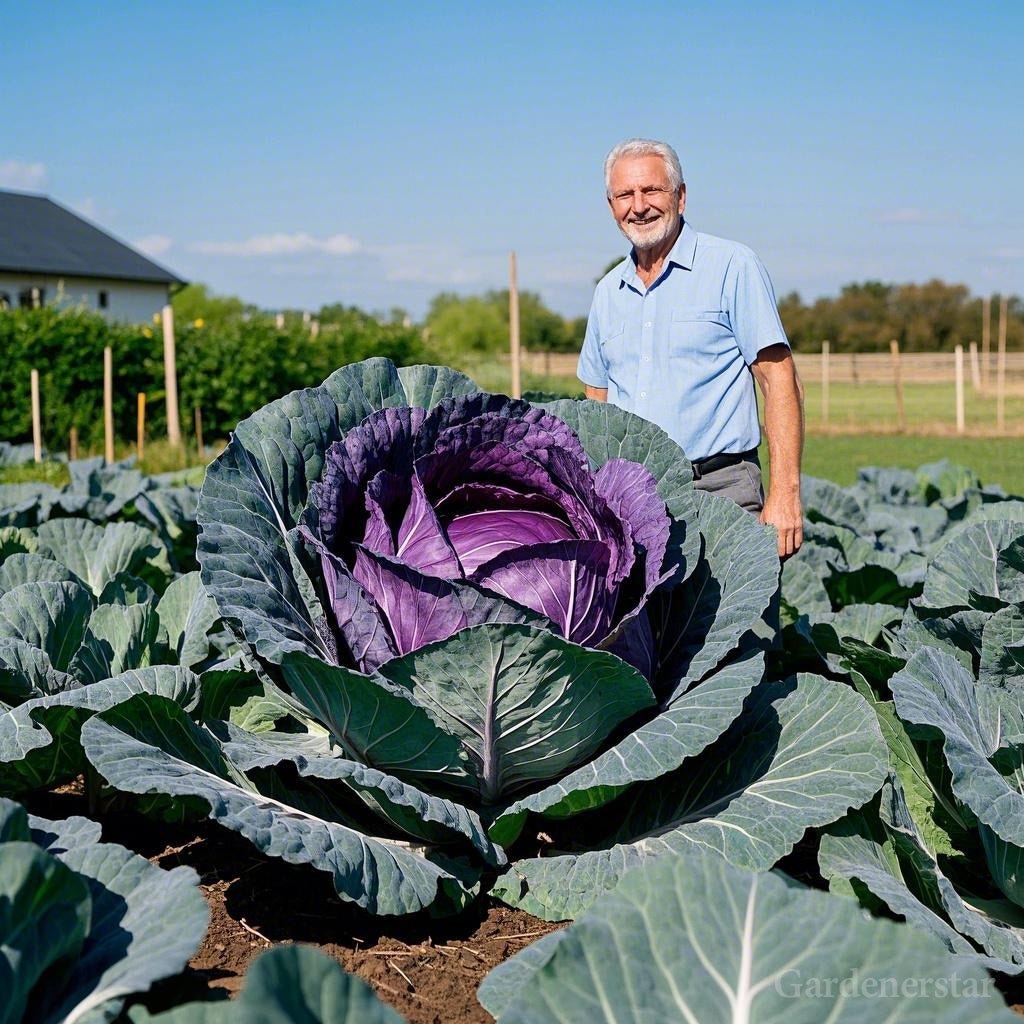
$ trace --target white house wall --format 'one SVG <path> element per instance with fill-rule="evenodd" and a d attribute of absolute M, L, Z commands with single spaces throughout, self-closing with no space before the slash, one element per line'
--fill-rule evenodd
<path fill-rule="evenodd" d="M 60 278 L 40 275 L 18 274 L 0 271 L 0 294 L 9 295 L 12 308 L 19 305 L 19 293 L 33 287 L 44 289 L 44 301 L 48 306 L 59 302 L 62 306 L 79 304 L 92 311 L 98 312 L 109 320 L 130 323 L 152 323 L 154 315 L 158 315 L 168 300 L 168 286 L 164 284 L 136 282 L 98 278 L 66 277 Z M 107 291 L 108 301 L 106 310 L 99 307 L 99 291 Z"/>

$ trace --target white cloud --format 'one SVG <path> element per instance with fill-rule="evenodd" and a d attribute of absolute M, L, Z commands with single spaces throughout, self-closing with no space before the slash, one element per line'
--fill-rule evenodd
<path fill-rule="evenodd" d="M 28 163 L 14 160 L 0 161 L 0 187 L 33 191 L 43 189 L 47 178 L 47 170 L 43 163 Z"/>
<path fill-rule="evenodd" d="M 356 239 L 344 234 L 336 234 L 320 239 L 304 232 L 288 234 L 282 233 L 254 236 L 242 241 L 210 242 L 197 242 L 189 247 L 194 251 L 213 254 L 245 256 L 274 256 L 315 253 L 335 256 L 355 254 L 363 248 Z"/>
<path fill-rule="evenodd" d="M 932 219 L 931 215 L 926 211 L 912 207 L 905 207 L 882 212 L 876 218 L 877 222 L 885 224 L 909 224 L 926 222 Z"/>
<path fill-rule="evenodd" d="M 168 236 L 157 234 L 153 234 L 139 239 L 134 242 L 134 247 L 146 254 L 153 257 L 159 256 L 167 252 L 172 247 L 172 241 Z"/>

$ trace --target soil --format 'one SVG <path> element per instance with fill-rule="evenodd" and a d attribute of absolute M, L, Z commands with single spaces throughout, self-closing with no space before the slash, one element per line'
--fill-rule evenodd
<path fill-rule="evenodd" d="M 166 825 L 124 810 L 90 814 L 81 780 L 50 792 L 37 793 L 23 800 L 30 812 L 53 819 L 79 814 L 102 821 L 104 841 L 118 842 L 166 869 L 185 864 L 196 870 L 212 916 L 205 940 L 184 974 L 157 985 L 141 1002 L 155 1012 L 214 994 L 237 994 L 251 960 L 273 945 L 297 942 L 315 946 L 368 983 L 411 1024 L 491 1024 L 492 1018 L 476 1001 L 476 989 L 492 968 L 559 926 L 488 900 L 459 916 L 434 920 L 425 914 L 378 918 L 338 899 L 326 874 L 262 856 L 248 841 L 212 822 Z"/>
<path fill-rule="evenodd" d="M 81 778 L 66 786 L 21 798 L 29 812 L 55 819 L 80 813 L 103 823 L 102 839 L 124 845 L 166 869 L 186 864 L 198 872 L 201 890 L 210 908 L 210 924 L 202 946 L 182 974 L 159 984 L 140 1001 L 156 1013 L 190 1000 L 235 995 L 242 987 L 247 967 L 256 956 L 273 945 L 295 943 L 313 945 L 370 984 L 382 1001 L 392 1006 L 411 1024 L 493 1024 L 493 1018 L 478 1004 L 475 991 L 490 970 L 545 934 L 563 927 L 492 901 L 482 901 L 460 916 L 434 920 L 425 914 L 379 918 L 339 900 L 326 874 L 262 856 L 249 842 L 209 820 L 193 824 L 163 824 L 129 811 L 90 812 Z M 1009 1008 L 1024 1017 L 1024 978 L 996 978 Z M 815 884 L 815 874 L 800 844 L 781 866 L 809 884 Z"/>

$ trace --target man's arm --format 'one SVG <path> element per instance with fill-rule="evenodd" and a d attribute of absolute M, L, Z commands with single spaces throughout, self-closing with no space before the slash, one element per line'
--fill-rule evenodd
<path fill-rule="evenodd" d="M 801 546 L 803 517 L 800 493 L 800 467 L 804 434 L 803 389 L 789 348 L 781 343 L 764 348 L 750 366 L 764 397 L 764 416 L 769 458 L 770 485 L 760 520 L 775 526 L 778 532 L 778 552 L 780 557 L 791 555 Z"/>
<path fill-rule="evenodd" d="M 607 397 L 608 389 L 595 387 L 585 383 L 586 398 L 604 402 L 607 401 Z"/>

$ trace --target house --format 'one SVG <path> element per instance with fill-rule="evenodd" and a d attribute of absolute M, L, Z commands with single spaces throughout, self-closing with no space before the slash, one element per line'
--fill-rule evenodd
<path fill-rule="evenodd" d="M 82 305 L 114 321 L 139 323 L 150 322 L 168 301 L 172 291 L 187 283 L 165 268 L 45 196 L 0 190 L 0 308 L 35 307 L 47 304 Z"/>

